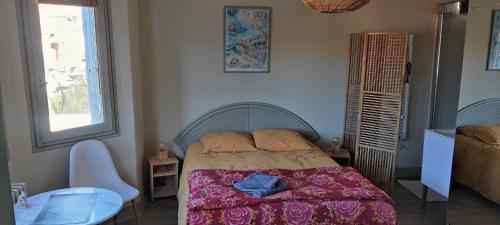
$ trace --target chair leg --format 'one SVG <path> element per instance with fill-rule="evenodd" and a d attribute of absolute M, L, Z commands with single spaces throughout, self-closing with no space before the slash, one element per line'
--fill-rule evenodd
<path fill-rule="evenodd" d="M 113 218 L 114 224 L 115 225 L 117 225 L 117 218 L 116 214 Z"/>
<path fill-rule="evenodd" d="M 136 208 L 134 200 L 131 201 L 135 217 L 136 217 L 137 223 L 139 225 L 141 225 L 140 219 L 139 219 Z"/>

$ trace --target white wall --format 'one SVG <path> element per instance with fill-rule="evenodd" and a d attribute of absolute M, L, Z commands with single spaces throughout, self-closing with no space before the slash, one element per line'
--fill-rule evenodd
<path fill-rule="evenodd" d="M 138 4 L 139 0 L 129 0 L 128 3 L 129 32 L 130 56 L 132 79 L 132 91 L 134 103 L 134 120 L 133 118 L 135 137 L 136 159 L 136 170 L 138 178 L 137 183 L 141 186 L 146 171 L 144 165 L 145 165 L 144 142 L 144 118 L 143 109 L 142 72 L 139 33 L 139 23 Z"/>
<path fill-rule="evenodd" d="M 415 33 L 414 75 L 412 91 L 410 121 L 410 139 L 405 145 L 405 150 L 399 153 L 398 166 L 403 167 L 420 167 L 423 131 L 427 123 L 428 95 L 431 80 L 437 4 L 436 0 L 378 0 L 355 12 L 343 14 L 319 14 L 304 6 L 302 1 L 276 0 L 231 0 L 217 1 L 195 0 L 140 0 L 141 36 L 146 138 L 148 149 L 153 150 L 158 140 L 171 141 L 178 131 L 190 121 L 208 110 L 225 104 L 242 101 L 259 101 L 274 104 L 288 109 L 302 117 L 318 130 L 324 141 L 342 135 L 349 50 L 349 34 L 354 32 L 373 31 L 405 31 Z M 271 74 L 237 74 L 223 73 L 223 8 L 227 5 L 272 6 Z"/>
<path fill-rule="evenodd" d="M 488 56 L 491 31 L 492 15 L 494 9 L 500 10 L 500 0 L 472 0 L 470 3 L 471 7 L 467 19 L 467 25 L 463 64 L 461 85 L 460 90 L 459 109 L 478 101 L 490 98 L 500 97 L 500 71 L 486 71 Z"/>
<path fill-rule="evenodd" d="M 10 154 L 10 161 L 11 181 L 16 182 L 27 182 L 31 194 L 42 192 L 57 188 L 66 187 L 68 183 L 68 172 L 69 148 L 58 149 L 37 153 L 33 153 L 30 130 L 27 91 L 25 85 L 24 67 L 22 63 L 22 50 L 20 45 L 19 24 L 16 15 L 15 0 L 5 0 L 0 8 L 0 30 L 2 34 L 0 38 L 0 64 L 0 83 L 2 91 L 5 112 L 7 141 Z M 132 54 L 137 53 L 138 38 L 135 37 L 137 28 L 137 17 L 129 18 L 129 5 L 137 4 L 136 0 L 125 1 L 121 0 L 112 0 L 110 4 L 114 49 L 114 63 L 117 106 L 120 136 L 110 138 L 105 140 L 120 174 L 126 181 L 136 186 L 142 187 L 140 167 L 138 156 L 142 156 L 142 117 L 135 117 L 142 114 L 142 107 L 140 103 L 142 99 L 142 93 L 135 82 L 140 75 L 137 65 L 140 60 Z"/>

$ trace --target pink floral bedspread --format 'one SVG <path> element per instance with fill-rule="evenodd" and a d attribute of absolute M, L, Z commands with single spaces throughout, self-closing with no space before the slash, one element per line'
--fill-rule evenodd
<path fill-rule="evenodd" d="M 239 171 L 225 170 L 194 170 L 188 174 L 189 197 L 187 205 L 188 211 L 187 224 L 229 224 L 233 225 L 254 224 L 386 224 L 397 224 L 397 217 L 394 207 L 394 201 L 384 192 L 372 184 L 351 167 L 332 167 L 311 169 L 291 170 L 278 169 L 264 170 Z M 262 171 L 269 175 L 278 176 L 291 186 L 290 190 L 262 198 L 258 198 L 237 190 L 230 185 L 235 181 L 239 181 L 255 171 Z"/>

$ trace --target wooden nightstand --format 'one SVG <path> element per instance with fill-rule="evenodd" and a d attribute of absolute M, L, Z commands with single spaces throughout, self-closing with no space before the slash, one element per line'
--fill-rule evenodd
<path fill-rule="evenodd" d="M 150 186 L 151 200 L 154 201 L 154 199 L 162 197 L 175 196 L 178 190 L 178 164 L 179 162 L 176 157 L 170 155 L 167 159 L 160 161 L 157 156 L 153 156 L 148 158 L 150 179 Z"/>
<path fill-rule="evenodd" d="M 345 161 L 347 162 L 346 166 L 351 166 L 351 155 L 347 149 L 342 149 L 341 148 L 340 153 L 335 153 L 329 149 L 323 149 L 323 152 L 342 165 L 342 162 L 338 162 L 341 161 Z"/>

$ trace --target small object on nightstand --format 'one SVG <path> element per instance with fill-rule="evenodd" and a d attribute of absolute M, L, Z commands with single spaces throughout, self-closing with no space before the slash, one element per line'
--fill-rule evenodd
<path fill-rule="evenodd" d="M 347 149 L 343 149 L 339 148 L 339 152 L 337 153 L 330 150 L 323 150 L 323 152 L 333 159 L 337 161 L 340 159 L 341 160 L 347 161 L 347 166 L 351 166 L 351 155 Z"/>
<path fill-rule="evenodd" d="M 22 192 L 18 199 L 17 205 L 18 205 L 22 208 L 26 209 L 29 208 L 28 200 L 27 195 L 28 194 L 24 191 L 22 191 Z"/>
<path fill-rule="evenodd" d="M 335 137 L 332 141 L 331 150 L 332 152 L 337 154 L 341 153 L 340 143 L 340 139 L 339 137 Z"/>
<path fill-rule="evenodd" d="M 178 164 L 179 162 L 175 156 L 167 156 L 169 157 L 161 161 L 157 156 L 153 156 L 148 158 L 149 166 L 151 199 L 153 202 L 155 198 L 174 196 L 177 194 L 178 186 Z"/>
<path fill-rule="evenodd" d="M 169 151 L 170 153 L 168 146 L 167 146 L 162 142 L 159 143 L 158 159 L 161 161 L 166 160 L 164 159 L 168 159 L 169 155 Z"/>

